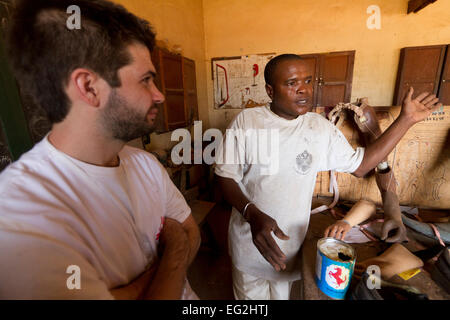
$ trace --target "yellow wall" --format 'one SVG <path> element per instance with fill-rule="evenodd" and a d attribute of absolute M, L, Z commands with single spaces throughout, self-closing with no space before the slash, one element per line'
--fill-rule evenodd
<path fill-rule="evenodd" d="M 181 53 L 186 57 L 194 60 L 196 65 L 196 70 L 197 90 L 199 106 L 199 118 L 204 122 L 204 127 L 208 125 L 209 121 L 209 115 L 207 102 L 206 83 L 205 47 L 204 42 L 203 7 L 201 0 L 112 0 L 115 2 L 121 4 L 136 15 L 149 21 L 156 32 L 156 36 L 157 40 L 162 41 L 168 44 L 170 48 L 175 47 L 181 48 Z M 154 134 L 150 135 L 152 140 L 151 148 L 167 148 L 175 143 L 170 142 L 170 133 L 160 135 Z"/>
<path fill-rule="evenodd" d="M 400 51 L 404 47 L 450 43 L 450 0 L 439 0 L 415 14 L 406 14 L 408 0 L 203 0 L 205 28 L 205 38 L 208 104 L 210 116 L 210 126 L 223 128 L 238 111 L 232 110 L 213 110 L 213 94 L 210 65 L 211 58 L 218 57 L 275 52 L 280 53 L 292 52 L 301 54 L 356 50 L 352 95 L 352 101 L 359 97 L 367 96 L 372 106 L 392 105 L 393 96 Z M 370 15 L 366 11 L 369 5 L 378 5 L 381 10 L 381 30 L 369 30 L 365 24 Z"/>
<path fill-rule="evenodd" d="M 225 128 L 229 122 L 240 110 L 213 110 L 213 84 L 211 78 L 211 58 L 217 57 L 274 52 L 279 53 L 293 52 L 301 54 L 356 50 L 352 94 L 352 101 L 359 97 L 367 96 L 372 106 L 392 105 L 400 49 L 404 47 L 450 43 L 450 0 L 439 0 L 416 14 L 406 14 L 408 0 L 151 0 L 114 0 L 136 14 L 150 21 L 157 32 L 157 39 L 168 42 L 171 46 L 180 45 L 183 55 L 196 61 L 199 114 L 204 129 L 211 127 Z M 366 13 L 367 7 L 375 4 L 381 8 L 381 30 L 369 30 L 365 24 L 370 15 Z M 166 147 L 170 146 L 170 134 L 157 135 L 152 134 L 152 147 Z"/>

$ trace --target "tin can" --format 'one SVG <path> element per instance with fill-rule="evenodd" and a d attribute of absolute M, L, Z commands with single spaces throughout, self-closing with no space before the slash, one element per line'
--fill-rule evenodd
<path fill-rule="evenodd" d="M 318 241 L 317 246 L 316 273 L 316 282 L 320 290 L 325 294 L 331 298 L 340 300 L 344 299 L 350 283 L 353 274 L 356 257 L 356 253 L 353 247 L 342 241 L 332 238 L 323 238 Z"/>

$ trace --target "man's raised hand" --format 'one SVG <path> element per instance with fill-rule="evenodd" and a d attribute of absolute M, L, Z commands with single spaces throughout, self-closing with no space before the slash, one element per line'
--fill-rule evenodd
<path fill-rule="evenodd" d="M 439 99 L 433 94 L 426 92 L 419 94 L 416 98 L 412 99 L 414 91 L 413 87 L 410 87 L 408 93 L 407 93 L 403 102 L 400 116 L 405 117 L 412 125 L 425 119 L 433 112 L 440 108 L 443 103 L 439 103 Z"/>

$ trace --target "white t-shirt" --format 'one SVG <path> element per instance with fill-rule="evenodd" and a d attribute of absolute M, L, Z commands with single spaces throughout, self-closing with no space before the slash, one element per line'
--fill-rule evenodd
<path fill-rule="evenodd" d="M 125 145 L 119 154 L 120 162 L 119 167 L 100 167 L 79 161 L 54 148 L 46 137 L 18 160 L 5 169 L 0 176 L 0 299 L 112 299 L 109 289 L 128 283 L 139 275 L 156 260 L 159 235 L 164 217 L 170 217 L 182 223 L 189 216 L 190 210 L 184 198 L 172 182 L 163 166 L 151 154 Z M 77 273 L 67 268 L 72 265 L 80 267 L 81 289 L 68 290 L 67 279 Z M 74 277 L 68 280 L 72 285 L 77 283 Z"/>
<path fill-rule="evenodd" d="M 243 110 L 231 123 L 223 142 L 218 150 L 216 159 L 217 165 L 215 171 L 217 175 L 235 180 L 246 197 L 255 204 L 259 209 L 275 219 L 282 231 L 291 238 L 287 241 L 279 239 L 272 234 L 276 242 L 287 257 L 287 270 L 278 272 L 265 260 L 252 242 L 250 226 L 237 210 L 233 207 L 229 228 L 229 248 L 233 263 L 238 269 L 251 275 L 270 280 L 292 281 L 300 278 L 299 259 L 297 255 L 306 234 L 311 210 L 311 204 L 317 173 L 321 171 L 335 170 L 341 172 L 353 172 L 359 167 L 364 155 L 364 148 L 353 149 L 340 131 L 322 116 L 315 113 L 307 113 L 292 120 L 287 120 L 275 114 L 268 106 Z M 230 164 L 230 159 L 234 159 L 234 164 Z"/>

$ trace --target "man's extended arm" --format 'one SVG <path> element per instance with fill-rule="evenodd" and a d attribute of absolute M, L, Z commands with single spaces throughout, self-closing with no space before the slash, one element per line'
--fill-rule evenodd
<path fill-rule="evenodd" d="M 358 169 L 352 174 L 358 177 L 362 177 L 380 163 L 394 148 L 400 140 L 413 125 L 425 119 L 434 111 L 441 107 L 442 103 L 438 103 L 439 99 L 435 95 L 424 93 L 412 100 L 413 88 L 411 87 L 403 102 L 402 109 L 399 116 L 381 136 L 365 149 L 364 157 Z"/>

